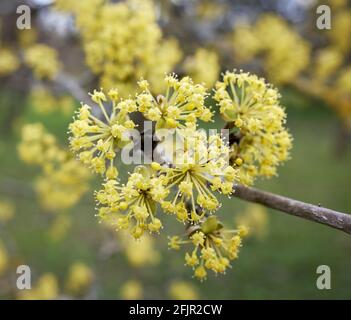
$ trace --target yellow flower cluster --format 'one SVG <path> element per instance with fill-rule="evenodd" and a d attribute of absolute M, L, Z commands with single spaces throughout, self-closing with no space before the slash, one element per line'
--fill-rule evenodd
<path fill-rule="evenodd" d="M 90 177 L 89 171 L 83 167 L 65 150 L 59 147 L 54 136 L 47 132 L 41 123 L 26 124 L 22 129 L 22 139 L 18 147 L 19 156 L 25 162 L 29 164 L 39 165 L 42 169 L 42 173 L 35 183 L 35 187 L 42 205 L 46 210 L 54 211 L 68 208 L 76 204 L 87 189 L 87 182 Z"/>
<path fill-rule="evenodd" d="M 332 22 L 332 28 L 328 31 L 328 35 L 332 45 L 336 47 L 340 51 L 344 54 L 350 53 L 351 49 L 351 45 L 350 41 L 345 41 L 345 35 L 351 34 L 351 11 L 349 7 L 342 7 L 337 10 L 333 11 Z"/>
<path fill-rule="evenodd" d="M 138 107 L 138 111 L 142 112 L 146 119 L 156 122 L 156 129 L 167 128 L 165 129 L 192 127 L 196 125 L 197 119 L 207 122 L 211 120 L 212 116 L 210 109 L 205 106 L 205 99 L 207 95 L 205 87 L 199 84 L 194 84 L 190 77 L 185 77 L 180 80 L 179 81 L 175 75 L 167 75 L 164 80 L 166 88 L 166 94 L 164 95 L 153 96 L 149 89 L 149 83 L 145 80 L 139 81 L 138 83 L 143 92 L 137 95 L 135 100 Z"/>
<path fill-rule="evenodd" d="M 228 124 L 227 127 L 231 129 L 231 152 L 230 156 L 232 164 L 239 167 L 238 173 L 240 182 L 244 184 L 252 184 L 256 176 L 261 176 L 270 177 L 276 174 L 276 168 L 278 164 L 288 159 L 289 155 L 289 151 L 292 145 L 292 138 L 284 126 L 286 115 L 284 110 L 280 105 L 279 100 L 280 96 L 277 90 L 268 84 L 263 79 L 248 73 L 244 73 L 226 72 L 223 76 L 223 82 L 217 82 L 214 98 L 218 103 L 221 115 Z"/>
<path fill-rule="evenodd" d="M 71 134 L 70 140 L 71 148 L 78 153 L 81 160 L 92 167 L 94 171 L 106 175 L 101 189 L 95 193 L 100 219 L 118 230 L 121 229 L 139 240 L 146 232 L 158 233 L 163 225 L 157 214 L 158 209 L 175 215 L 177 220 L 187 225 L 190 240 L 183 240 L 178 237 L 172 237 L 170 244 L 171 248 L 179 249 L 181 244 L 191 242 L 195 245 L 195 249 L 186 255 L 186 263 L 195 268 L 195 276 L 201 279 L 206 278 L 208 268 L 218 273 L 223 273 L 237 255 L 241 242 L 241 238 L 248 231 L 243 227 L 233 231 L 224 229 L 216 217 L 212 215 L 221 205 L 219 198 L 221 194 L 230 196 L 233 191 L 233 184 L 237 182 L 248 184 L 253 183 L 255 176 L 271 176 L 275 174 L 277 165 L 287 159 L 291 145 L 291 137 L 284 127 L 286 114 L 279 103 L 279 93 L 262 79 L 247 73 L 227 72 L 223 77 L 223 82 L 217 82 L 213 97 L 218 103 L 220 111 L 230 130 L 229 141 L 223 136 L 213 132 L 207 136 L 206 132 L 197 128 L 197 119 L 208 121 L 212 118 L 211 110 L 204 105 L 207 94 L 204 86 L 195 83 L 188 77 L 178 80 L 175 75 L 165 76 L 166 94 L 154 97 L 146 80 L 140 80 L 138 84 L 142 91 L 131 98 L 124 100 L 119 98 L 117 89 L 111 89 L 106 96 L 104 92 L 95 90 L 91 96 L 95 106 L 82 105 L 75 120 L 69 126 Z M 153 163 L 137 166 L 129 175 L 125 184 L 119 180 L 115 160 L 117 151 L 131 142 L 128 130 L 134 128 L 135 124 L 129 117 L 129 113 L 140 112 L 147 119 L 153 122 L 158 140 L 157 146 L 153 150 Z M 134 266 L 149 263 L 157 263 L 158 256 L 146 239 L 139 247 L 128 246 L 127 256 Z M 106 171 L 106 162 L 109 166 Z"/>
<path fill-rule="evenodd" d="M 19 67 L 20 66 L 20 62 L 16 55 L 9 49 L 4 48 L 0 48 L 0 77 L 9 75 L 16 71 Z"/>
<path fill-rule="evenodd" d="M 67 95 L 61 96 L 55 96 L 47 89 L 41 86 L 37 86 L 32 89 L 29 96 L 29 103 L 33 106 L 34 110 L 41 114 L 46 114 L 57 111 L 61 112 L 66 115 L 68 115 L 72 113 L 74 106 L 74 102 L 73 98 Z"/>
<path fill-rule="evenodd" d="M 247 234 L 247 229 L 243 227 L 240 227 L 236 230 L 232 230 L 224 229 L 223 226 L 216 216 L 211 216 L 201 221 L 200 224 L 188 227 L 189 239 L 183 239 L 178 236 L 170 237 L 169 246 L 172 249 L 179 250 L 182 244 L 191 244 L 195 247 L 191 252 L 187 252 L 185 256 L 186 265 L 192 267 L 194 270 L 194 276 L 203 281 L 207 276 L 207 270 L 211 270 L 217 273 L 225 273 L 226 269 L 230 266 L 230 261 L 235 259 L 238 257 L 239 249 L 242 244 L 242 237 Z"/>
<path fill-rule="evenodd" d="M 202 48 L 196 50 L 194 55 L 187 58 L 184 63 L 184 69 L 187 74 L 197 83 L 204 83 L 206 86 L 211 87 L 214 85 L 218 78 L 220 71 L 219 59 L 217 54 L 213 51 Z"/>
<path fill-rule="evenodd" d="M 78 154 L 81 161 L 91 167 L 95 173 L 105 174 L 108 179 L 115 179 L 119 175 L 114 162 L 116 151 L 132 141 L 128 131 L 135 128 L 134 122 L 130 119 L 129 114 L 137 111 L 142 112 L 146 119 L 156 122 L 156 129 L 195 127 L 197 119 L 210 122 L 212 115 L 210 109 L 205 106 L 206 90 L 202 85 L 195 85 L 188 76 L 179 80 L 173 75 L 169 75 L 164 78 L 167 87 L 165 96 L 160 95 L 155 98 L 149 90 L 149 84 L 145 79 L 138 82 L 142 92 L 136 95 L 135 99 L 120 99 L 117 89 L 109 89 L 107 97 L 103 91 L 94 90 L 91 96 L 92 100 L 100 109 L 103 120 L 93 115 L 92 108 L 86 104 L 82 105 L 75 120 L 70 124 L 69 129 L 71 133 L 70 144 L 72 150 Z M 110 113 L 105 105 L 108 99 L 112 106 Z"/>
<path fill-rule="evenodd" d="M 17 298 L 21 300 L 50 300 L 57 299 L 59 294 L 58 280 L 54 274 L 50 273 L 46 273 L 40 277 L 34 287 L 31 288 L 31 290 L 23 290 L 18 292 Z"/>
<path fill-rule="evenodd" d="M 161 179 L 148 172 L 149 170 L 145 167 L 136 167 L 135 172 L 130 175 L 126 185 L 119 185 L 116 180 L 109 180 L 103 184 L 104 188 L 96 193 L 96 199 L 100 205 L 99 212 L 99 218 L 111 220 L 111 215 L 116 216 L 115 222 L 117 229 L 121 229 L 130 230 L 130 232 L 135 239 L 139 239 L 147 230 L 151 232 L 158 232 L 162 227 L 161 220 L 156 217 L 157 203 L 161 202 L 167 195 L 168 191 L 164 187 Z"/>
<path fill-rule="evenodd" d="M 327 46 L 320 48 L 316 51 L 315 58 L 316 63 L 314 65 L 309 78 L 300 80 L 297 84 L 301 90 L 318 98 L 323 98 L 338 116 L 345 131 L 351 129 L 351 71 L 349 61 L 351 50 L 351 46 L 349 41 L 345 41 L 345 34 L 350 34 L 351 30 L 351 11 L 348 5 L 348 1 L 342 0 L 331 0 L 327 2 L 331 9 L 333 14 L 332 21 L 332 28 L 325 33 L 326 37 L 323 41 L 327 43 Z"/>
<path fill-rule="evenodd" d="M 59 0 L 57 4 L 58 9 L 74 12 L 77 26 L 82 36 L 83 45 L 86 56 L 86 62 L 93 72 L 99 75 L 101 86 L 108 89 L 117 86 L 122 96 L 127 97 L 135 91 L 136 80 L 141 77 L 148 78 L 155 88 L 160 89 L 161 80 L 165 73 L 171 72 L 174 66 L 181 59 L 181 53 L 175 40 L 163 40 L 161 28 L 157 25 L 155 8 L 152 1 L 146 0 L 127 0 L 116 3 L 104 0 L 89 0 L 79 4 L 79 1 Z"/>
<path fill-rule="evenodd" d="M 69 273 L 66 280 L 66 288 L 69 293 L 75 296 L 80 296 L 86 293 L 89 288 L 93 282 L 94 276 L 93 272 L 90 267 L 85 264 L 81 262 L 76 262 L 69 268 Z"/>
<path fill-rule="evenodd" d="M 44 127 L 41 123 L 25 124 L 21 130 L 21 141 L 18 146 L 18 152 L 21 159 L 28 164 L 45 166 L 46 164 L 56 160 L 57 161 L 63 161 L 66 155 L 65 151 L 62 150 L 58 147 L 56 139 L 52 134 L 48 133 Z"/>
<path fill-rule="evenodd" d="M 254 31 L 254 27 L 246 23 L 236 25 L 232 37 L 232 44 L 234 48 L 235 54 L 235 58 L 240 62 L 247 62 L 251 60 L 258 54 L 261 49 L 261 41 L 258 36 Z"/>
<path fill-rule="evenodd" d="M 41 205 L 47 210 L 56 212 L 63 209 L 67 209 L 72 207 L 80 200 L 82 196 L 88 189 L 88 180 L 90 177 L 89 171 L 85 168 L 79 165 L 79 162 L 72 158 L 67 153 L 67 157 L 64 161 L 52 164 L 43 168 L 43 174 L 36 179 L 35 186 L 36 191 L 38 194 Z"/>
<path fill-rule="evenodd" d="M 214 134 L 207 137 L 206 132 L 192 129 L 188 129 L 180 132 L 182 140 L 182 149 L 176 149 L 169 166 L 161 166 L 157 163 L 152 164 L 153 168 L 157 169 L 160 173 L 167 190 L 170 190 L 172 187 L 177 188 L 175 194 L 171 194 L 173 199 L 163 201 L 161 205 L 166 212 L 174 213 L 180 221 L 184 222 L 189 221 L 198 221 L 207 212 L 212 212 L 218 209 L 220 204 L 215 193 L 222 193 L 229 196 L 232 192 L 233 184 L 237 175 L 235 169 L 229 165 L 228 157 L 229 153 L 229 149 L 218 134 Z"/>
<path fill-rule="evenodd" d="M 307 67 L 310 61 L 310 45 L 281 18 L 272 14 L 265 14 L 260 17 L 253 26 L 249 26 L 245 25 L 234 30 L 233 41 L 233 45 L 238 58 L 241 58 L 244 62 L 260 54 L 263 58 L 263 67 L 270 81 L 276 84 L 283 84 L 288 83 L 295 79 L 298 74 Z"/>
<path fill-rule="evenodd" d="M 119 95 L 117 90 L 111 89 L 106 97 L 105 92 L 95 90 L 91 96 L 92 101 L 99 106 L 104 122 L 93 114 L 90 106 L 86 104 L 82 105 L 74 122 L 69 125 L 69 129 L 72 136 L 70 138 L 70 145 L 73 152 L 78 153 L 80 160 L 85 164 L 90 166 L 95 173 L 105 174 L 108 179 L 114 179 L 118 176 L 118 172 L 114 164 L 114 160 L 116 157 L 116 149 L 121 148 L 131 141 L 128 135 L 128 130 L 134 128 L 135 124 L 129 117 L 129 113 L 137 111 L 137 106 L 134 100 L 130 99 L 124 100 L 119 100 Z M 112 105 L 112 110 L 108 113 L 104 105 L 108 98 Z M 108 161 L 108 168 L 106 168 L 106 161 Z"/>
<path fill-rule="evenodd" d="M 34 75 L 40 79 L 46 78 L 49 79 L 53 79 L 58 73 L 60 69 L 61 65 L 58 59 L 58 55 L 55 49 L 43 44 L 35 44 L 25 49 L 24 60 L 27 66 L 33 70 Z"/>

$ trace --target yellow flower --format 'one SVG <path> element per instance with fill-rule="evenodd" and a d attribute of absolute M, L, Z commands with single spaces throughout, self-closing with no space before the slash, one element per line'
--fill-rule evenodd
<path fill-rule="evenodd" d="M 204 266 L 201 265 L 196 268 L 194 273 L 195 277 L 202 281 L 203 280 L 205 280 L 207 276 L 207 272 Z"/>
<path fill-rule="evenodd" d="M 233 184 L 236 178 L 236 170 L 230 166 L 228 161 L 229 149 L 219 135 L 211 135 L 207 137 L 205 132 L 190 129 L 178 131 L 182 142 L 171 158 L 171 166 L 162 166 L 159 171 L 167 189 L 175 188 L 178 190 L 172 195 L 173 200 L 163 202 L 163 208 L 167 211 L 174 213 L 180 221 L 197 221 L 204 215 L 206 211 L 212 212 L 218 209 L 220 205 L 216 193 L 231 194 Z"/>
<path fill-rule="evenodd" d="M 146 167 L 141 166 L 136 168 L 135 172 L 130 175 L 128 181 L 125 185 L 120 186 L 116 180 L 110 180 L 103 184 L 104 188 L 96 193 L 96 199 L 100 205 L 99 212 L 100 219 L 106 219 L 111 220 L 111 216 L 115 218 L 115 224 L 118 229 L 129 229 L 134 238 L 138 239 L 143 235 L 145 231 L 154 232 L 159 232 L 162 227 L 162 223 L 156 216 L 157 203 L 160 203 L 167 196 L 168 192 L 163 186 L 163 181 L 159 178 L 152 175 Z"/>
<path fill-rule="evenodd" d="M 309 65 L 311 49 L 309 43 L 300 36 L 285 20 L 274 14 L 265 14 L 260 16 L 254 25 L 250 26 L 245 24 L 235 29 L 233 39 L 233 46 L 238 58 L 244 62 L 251 59 L 255 56 L 260 56 L 263 60 L 263 68 L 269 80 L 276 84 L 285 84 L 291 82 Z"/>
<path fill-rule="evenodd" d="M 118 94 L 116 90 L 109 91 L 108 98 L 103 91 L 94 90 L 91 96 L 92 101 L 98 105 L 104 118 L 103 121 L 94 116 L 90 106 L 84 104 L 77 113 L 77 117 L 69 126 L 71 136 L 69 141 L 72 150 L 79 155 L 80 160 L 91 167 L 94 172 L 102 174 L 107 174 L 109 179 L 113 179 L 117 178 L 118 172 L 114 165 L 114 160 L 116 157 L 116 151 L 131 141 L 127 131 L 135 127 L 134 122 L 129 118 L 129 114 L 137 110 L 137 107 L 134 101 L 130 99 L 118 101 Z M 112 110 L 109 116 L 103 103 L 109 99 L 112 105 Z M 108 168 L 106 168 L 106 162 L 108 162 Z"/>
<path fill-rule="evenodd" d="M 151 93 L 148 84 L 147 86 L 144 79 L 139 83 L 144 91 L 136 96 L 136 102 L 138 106 L 138 110 L 143 113 L 146 119 L 156 122 L 156 129 L 167 129 L 191 127 L 196 125 L 197 118 L 206 122 L 211 120 L 212 114 L 210 110 L 205 106 L 204 102 L 207 95 L 205 87 L 194 83 L 189 77 L 185 77 L 180 80 L 177 79 L 175 75 L 167 75 L 165 79 L 166 89 L 166 94 L 155 97 Z"/>
<path fill-rule="evenodd" d="M 276 174 L 276 167 L 282 162 L 288 159 L 290 150 L 292 143 L 292 138 L 284 126 L 286 115 L 284 110 L 280 105 L 280 96 L 277 90 L 266 83 L 263 79 L 248 73 L 225 72 L 222 82 L 217 82 L 214 97 L 220 108 L 220 113 L 231 129 L 231 152 L 230 156 L 233 166 L 238 168 L 239 181 L 244 184 L 252 184 L 256 176 L 261 176 L 270 177 Z"/>
<path fill-rule="evenodd" d="M 168 237 L 169 240 L 168 245 L 170 249 L 179 250 L 180 248 L 180 244 L 181 246 L 182 242 L 179 236 L 171 236 L 173 237 Z"/>

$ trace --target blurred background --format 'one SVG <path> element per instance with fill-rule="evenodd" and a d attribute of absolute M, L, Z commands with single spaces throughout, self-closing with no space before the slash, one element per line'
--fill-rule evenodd
<path fill-rule="evenodd" d="M 119 87 L 122 97 L 132 94 L 140 77 L 149 79 L 154 89 L 162 93 L 161 80 L 164 73 L 175 72 L 180 75 L 188 75 L 212 89 L 221 72 L 235 68 L 252 72 L 264 77 L 280 90 L 287 115 L 287 126 L 295 139 L 290 160 L 279 169 L 279 176 L 268 180 L 259 180 L 255 187 L 350 214 L 351 148 L 351 5 L 347 0 L 319 1 L 309 0 L 229 1 L 223 0 L 121 1 L 88 0 L 28 1 L 3 0 L 0 4 L 0 251 L 0 298 L 5 299 L 318 299 L 350 299 L 351 277 L 351 237 L 339 231 L 236 199 L 223 198 L 221 216 L 227 225 L 246 224 L 251 231 L 230 271 L 220 276 L 211 275 L 202 283 L 192 278 L 192 271 L 184 266 L 184 252 L 169 251 L 167 247 L 167 235 L 181 234 L 185 231 L 168 216 L 164 218 L 166 233 L 136 243 L 97 220 L 93 193 L 100 183 L 100 179 L 81 168 L 69 153 L 67 129 L 80 102 L 95 88 Z M 32 290 L 19 291 L 16 287 L 16 267 L 23 264 L 30 266 L 32 273 Z M 332 275 L 331 290 L 318 290 L 316 286 L 318 265 L 330 265 Z M 47 162 L 40 157 L 44 147 L 36 139 L 44 136 L 66 160 Z M 331 30 L 319 30 L 316 26 L 318 15 L 315 10 L 321 3 L 331 7 Z M 31 7 L 31 29 L 18 30 L 16 8 L 24 3 Z M 224 125 L 219 117 L 214 124 L 218 129 Z"/>

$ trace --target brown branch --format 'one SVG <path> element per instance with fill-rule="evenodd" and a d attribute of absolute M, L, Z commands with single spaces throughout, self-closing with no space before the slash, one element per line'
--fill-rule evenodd
<path fill-rule="evenodd" d="M 351 215 L 329 209 L 323 207 L 302 202 L 282 196 L 241 185 L 234 185 L 234 196 L 246 201 L 258 203 L 270 208 L 274 209 L 311 221 L 320 223 L 345 232 L 351 235 Z"/>
<path fill-rule="evenodd" d="M 87 103 L 89 102 L 89 97 L 85 91 L 76 80 L 76 79 L 69 75 L 63 72 L 61 72 L 55 77 L 54 82 L 54 84 L 58 86 L 65 91 L 66 91 L 72 95 L 76 100 L 80 102 Z"/>

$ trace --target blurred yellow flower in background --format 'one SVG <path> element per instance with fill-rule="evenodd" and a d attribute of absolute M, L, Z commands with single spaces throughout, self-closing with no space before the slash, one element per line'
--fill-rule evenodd
<path fill-rule="evenodd" d="M 91 176 L 89 170 L 83 166 L 71 155 L 69 151 L 59 146 L 54 136 L 48 132 L 41 123 L 34 123 L 32 124 L 27 124 L 22 127 L 21 140 L 18 146 L 18 152 L 21 159 L 26 163 L 40 166 L 42 173 L 34 182 L 34 186 L 41 204 L 44 208 L 50 211 L 55 211 L 69 208 L 77 203 L 88 188 L 87 183 Z"/>
<path fill-rule="evenodd" d="M 66 213 L 64 212 L 60 212 L 59 214 L 55 216 L 53 221 L 50 226 L 48 230 L 48 233 L 51 239 L 56 242 L 62 240 L 66 235 L 70 229 L 72 225 L 71 217 Z"/>
<path fill-rule="evenodd" d="M 58 9 L 74 13 L 78 29 L 82 35 L 83 45 L 86 56 L 86 62 L 93 72 L 100 76 L 100 84 L 106 89 L 118 87 L 122 97 L 126 98 L 135 91 L 137 80 L 141 77 L 148 78 L 157 90 L 162 90 L 162 79 L 165 73 L 171 72 L 182 55 L 175 39 L 163 40 L 161 30 L 157 23 L 156 11 L 151 0 L 131 0 L 115 3 L 103 0 L 90 0 L 80 4 L 76 1 L 59 0 L 56 5 Z"/>
<path fill-rule="evenodd" d="M 131 241 L 130 235 L 125 232 L 121 233 L 122 245 L 124 249 L 125 254 L 129 264 L 134 267 L 143 267 L 149 265 L 154 266 L 152 265 L 157 265 L 160 261 L 160 254 L 155 248 L 155 240 L 151 236 L 147 234 L 143 237 L 142 241 Z"/>
<path fill-rule="evenodd" d="M 0 48 L 0 77 L 2 76 L 6 76 L 14 72 L 19 68 L 20 64 L 20 62 L 14 52 L 9 49 L 4 48 Z"/>
<path fill-rule="evenodd" d="M 193 79 L 195 83 L 204 83 L 208 87 L 212 87 L 217 80 L 220 72 L 219 58 L 215 51 L 212 51 L 204 48 L 200 48 L 196 50 L 193 56 L 189 56 L 184 63 L 184 69 L 187 74 Z"/>
<path fill-rule="evenodd" d="M 273 14 L 262 14 L 254 24 L 249 26 L 246 22 L 243 26 L 235 27 L 232 44 L 236 54 L 240 60 L 247 61 L 259 55 L 263 56 L 263 66 L 266 74 L 269 80 L 276 85 L 289 83 L 294 80 L 296 76 L 308 66 L 310 61 L 310 44 L 305 40 L 296 32 L 291 27 L 283 18 Z"/>
<path fill-rule="evenodd" d="M 58 281 L 55 275 L 51 273 L 46 273 L 40 277 L 37 281 L 35 285 L 30 289 L 21 290 L 17 295 L 17 298 L 21 300 L 50 300 L 57 299 L 59 295 L 59 290 Z"/>
<path fill-rule="evenodd" d="M 58 55 L 57 51 L 53 48 L 49 46 L 42 44 L 35 44 L 25 49 L 24 61 L 33 71 L 34 75 L 40 79 L 46 78 L 53 79 L 58 73 L 60 69 L 61 65 L 58 59 Z"/>
<path fill-rule="evenodd" d="M 350 52 L 351 48 L 351 43 L 345 39 L 345 35 L 351 35 L 351 10 L 344 8 L 342 8 L 333 13 L 333 17 L 332 28 L 328 31 L 328 35 L 333 45 L 339 49 L 342 53 L 346 54 Z"/>
<path fill-rule="evenodd" d="M 68 276 L 66 280 L 66 288 L 69 293 L 75 296 L 79 296 L 85 294 L 89 289 L 92 283 L 94 278 L 94 274 L 91 268 L 85 264 L 81 262 L 76 262 L 70 267 Z"/>
<path fill-rule="evenodd" d="M 248 228 L 250 237 L 256 237 L 262 239 L 267 235 L 268 231 L 269 216 L 268 215 L 267 209 L 260 205 L 254 204 L 249 204 L 243 211 L 236 214 L 234 221 L 238 225 L 244 226 Z"/>
<path fill-rule="evenodd" d="M 21 140 L 17 147 L 19 155 L 22 161 L 28 164 L 45 166 L 46 163 L 54 161 L 63 161 L 65 157 L 66 153 L 57 146 L 57 142 L 55 136 L 49 133 L 45 128 L 43 124 L 38 122 L 24 125 L 21 129 Z"/>
<path fill-rule="evenodd" d="M 171 298 L 171 299 L 180 300 L 195 300 L 199 299 L 199 294 L 197 289 L 191 282 L 181 281 L 174 280 L 170 285 L 169 288 L 169 294 Z"/>
<path fill-rule="evenodd" d="M 0 225 L 1 223 L 5 223 L 7 222 L 13 218 L 15 213 L 15 207 L 14 203 L 8 200 L 4 200 L 0 199 Z"/>
<path fill-rule="evenodd" d="M 82 196 L 88 189 L 88 181 L 91 176 L 88 169 L 80 165 L 76 159 L 70 158 L 58 164 L 47 164 L 43 171 L 42 175 L 38 177 L 34 184 L 36 192 L 38 193 L 39 200 L 44 209 L 51 211 L 55 211 L 69 208 L 75 205 L 80 200 Z"/>
<path fill-rule="evenodd" d="M 35 86 L 31 91 L 29 97 L 30 103 L 33 107 L 35 111 L 42 114 L 46 114 L 57 111 L 61 112 L 66 115 L 72 114 L 74 107 L 74 101 L 72 97 L 66 95 L 62 96 L 54 96 L 50 90 L 42 86 Z"/>
<path fill-rule="evenodd" d="M 3 242 L 0 239 L 0 277 L 7 270 L 9 263 L 9 259 L 7 250 Z"/>
<path fill-rule="evenodd" d="M 328 77 L 333 75 L 342 64 L 343 62 L 343 56 L 341 52 L 335 48 L 331 47 L 326 47 L 316 52 L 313 69 L 314 73 L 313 81 L 325 81 Z"/>
<path fill-rule="evenodd" d="M 133 300 L 142 299 L 143 295 L 143 288 L 142 283 L 136 280 L 128 280 L 128 281 L 124 283 L 121 287 L 120 292 L 121 298 L 127 300 Z"/>

